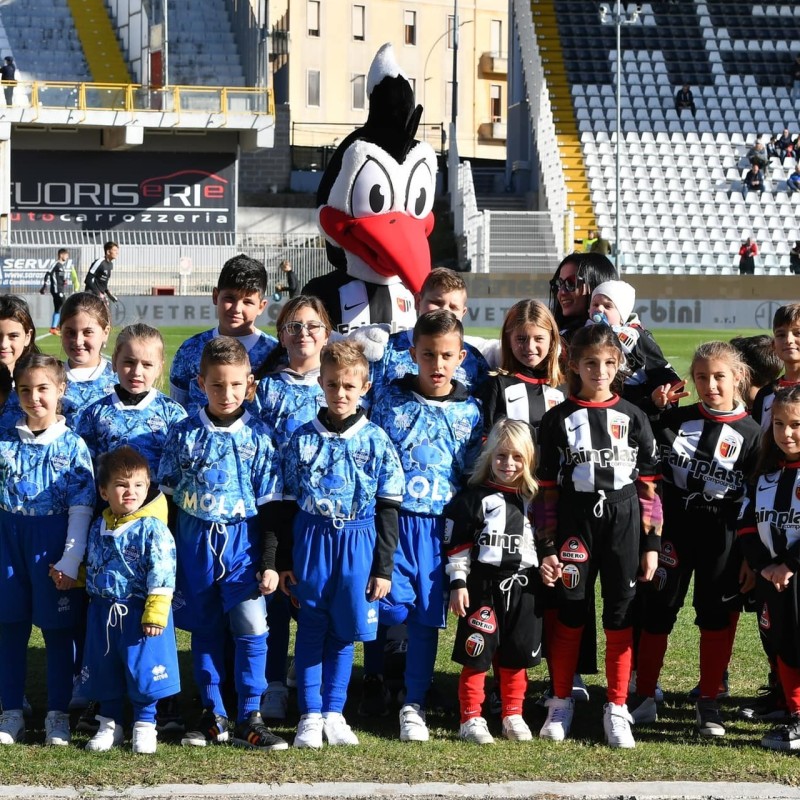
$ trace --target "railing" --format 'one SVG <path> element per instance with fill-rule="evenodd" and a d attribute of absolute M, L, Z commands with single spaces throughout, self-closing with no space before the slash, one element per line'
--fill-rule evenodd
<path fill-rule="evenodd" d="M 248 113 L 275 116 L 273 93 L 265 88 L 186 86 L 155 87 L 133 84 L 44 81 L 20 81 L 14 86 L 12 107 L 30 108 L 35 111 L 47 109 L 66 109 L 84 112 L 97 111 L 122 111 L 131 113 L 146 111 L 174 113 L 195 112 L 222 114 Z M 36 121 L 36 116 L 32 119 L 26 117 L 25 121 Z"/>

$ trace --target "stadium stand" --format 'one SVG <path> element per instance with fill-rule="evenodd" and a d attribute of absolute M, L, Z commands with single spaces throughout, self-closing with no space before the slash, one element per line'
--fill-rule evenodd
<path fill-rule="evenodd" d="M 800 50 L 800 3 L 704 2 L 655 2 L 642 4 L 638 23 L 622 26 L 621 155 L 620 159 L 621 199 L 620 253 L 627 272 L 714 274 L 733 271 L 740 242 L 749 234 L 758 241 L 762 254 L 756 272 L 781 275 L 788 270 L 788 252 L 798 235 L 798 211 L 786 191 L 785 178 L 794 168 L 794 159 L 770 160 L 766 192 L 741 197 L 741 181 L 749 165 L 745 153 L 759 135 L 765 139 L 787 127 L 796 135 L 800 127 L 798 110 L 793 108 L 787 87 L 790 65 Z M 562 0 L 554 3 L 531 3 L 537 30 L 557 30 L 559 46 L 546 48 L 557 79 L 559 58 L 570 89 L 573 122 L 562 107 L 556 117 L 560 140 L 577 125 L 595 220 L 605 238 L 614 240 L 616 27 L 599 24 L 597 3 Z M 683 83 L 691 84 L 697 108 L 696 114 L 675 111 L 675 94 Z M 558 88 L 550 94 L 556 105 Z"/>

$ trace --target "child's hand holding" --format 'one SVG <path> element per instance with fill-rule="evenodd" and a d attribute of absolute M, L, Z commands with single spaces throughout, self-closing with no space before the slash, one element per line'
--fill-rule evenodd
<path fill-rule="evenodd" d="M 53 581 L 57 589 L 61 591 L 66 591 L 75 587 L 76 583 L 75 579 L 67 575 L 60 570 L 55 569 L 54 565 L 50 563 L 48 575 Z"/>
<path fill-rule="evenodd" d="M 756 581 L 756 574 L 749 565 L 746 560 L 743 560 L 740 568 L 739 575 L 740 593 L 745 594 L 751 591 L 755 587 Z"/>
<path fill-rule="evenodd" d="M 450 591 L 450 603 L 449 607 L 451 612 L 458 617 L 465 617 L 469 604 L 469 596 L 467 588 L 457 588 Z"/>
<path fill-rule="evenodd" d="M 371 576 L 368 583 L 367 588 L 368 599 L 371 601 L 379 600 L 385 598 L 391 588 L 391 580 L 386 579 L 373 576 Z"/>
<path fill-rule="evenodd" d="M 293 586 L 297 584 L 297 580 L 292 570 L 288 571 L 283 571 L 279 573 L 279 588 L 285 595 L 290 596 L 290 586 Z"/>
<path fill-rule="evenodd" d="M 142 627 L 144 635 L 153 637 L 162 635 L 164 630 L 163 627 L 151 624 L 147 624 L 143 623 Z"/>
<path fill-rule="evenodd" d="M 274 570 L 267 569 L 262 573 L 258 575 L 259 581 L 259 590 L 262 595 L 269 595 L 275 592 L 279 585 L 279 574 Z"/>
<path fill-rule="evenodd" d="M 561 578 L 562 570 L 562 565 L 559 561 L 557 555 L 550 555 L 544 557 L 540 566 L 540 572 L 543 582 L 546 586 L 552 586 Z"/>
<path fill-rule="evenodd" d="M 784 564 L 771 564 L 761 570 L 761 575 L 772 584 L 777 591 L 780 592 L 786 589 L 794 573 Z"/>
<path fill-rule="evenodd" d="M 642 554 L 640 564 L 641 574 L 638 579 L 641 582 L 649 582 L 652 580 L 658 565 L 658 553 L 655 551 L 647 551 Z"/>

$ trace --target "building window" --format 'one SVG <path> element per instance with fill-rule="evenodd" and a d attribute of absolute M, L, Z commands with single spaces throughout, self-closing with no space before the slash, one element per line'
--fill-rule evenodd
<path fill-rule="evenodd" d="M 358 110 L 362 110 L 366 108 L 366 76 L 362 74 L 360 75 L 354 75 L 352 81 L 352 108 Z"/>
<path fill-rule="evenodd" d="M 491 20 L 491 45 L 490 47 L 492 56 L 496 58 L 502 57 L 504 51 L 503 32 L 503 25 L 502 20 Z"/>
<path fill-rule="evenodd" d="M 417 30 L 416 29 L 416 11 L 404 11 L 404 43 L 407 45 L 416 45 Z"/>
<path fill-rule="evenodd" d="M 352 9 L 352 19 L 353 39 L 356 41 L 365 41 L 365 5 L 354 5 Z"/>
<path fill-rule="evenodd" d="M 316 70 L 309 70 L 307 73 L 307 106 L 314 107 L 320 107 L 320 71 Z"/>
<path fill-rule="evenodd" d="M 454 33 L 455 23 L 455 18 L 453 15 L 449 15 L 447 19 L 447 33 L 448 49 L 454 49 L 455 45 Z"/>
<path fill-rule="evenodd" d="M 307 9 L 308 35 L 312 37 L 320 37 L 320 0 L 307 0 Z"/>
<path fill-rule="evenodd" d="M 502 86 L 498 84 L 492 84 L 490 90 L 490 104 L 491 122 L 501 122 L 503 118 L 502 97 Z"/>

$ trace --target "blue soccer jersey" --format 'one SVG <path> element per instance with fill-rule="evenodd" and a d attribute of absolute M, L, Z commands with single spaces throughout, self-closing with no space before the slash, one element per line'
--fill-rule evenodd
<path fill-rule="evenodd" d="M 405 330 L 390 335 L 382 360 L 372 365 L 372 386 L 369 396 L 371 405 L 376 404 L 392 382 L 408 375 L 418 375 L 418 366 L 411 357 L 410 349 L 413 344 L 413 330 Z M 454 374 L 454 379 L 465 386 L 470 394 L 473 396 L 488 376 L 490 367 L 478 349 L 465 342 L 466 357 Z"/>
<path fill-rule="evenodd" d="M 282 371 L 269 374 L 260 381 L 257 389 L 256 398 L 261 418 L 271 430 L 276 447 L 282 453 L 285 449 L 293 433 L 303 424 L 312 420 L 316 415 L 320 407 L 325 406 L 324 395 L 318 380 L 320 372 L 316 369 L 301 375 L 287 368 Z"/>
<path fill-rule="evenodd" d="M 94 507 L 96 498 L 91 456 L 86 445 L 80 437 L 68 429 L 64 420 L 59 420 L 37 436 L 22 421 L 14 428 L 5 428 L 0 443 L 0 508 L 15 514 L 44 517 L 65 514 L 74 506 Z"/>
<path fill-rule="evenodd" d="M 67 382 L 65 393 L 61 401 L 61 409 L 67 424 L 72 430 L 76 429 L 79 416 L 94 402 L 112 391 L 118 381 L 110 362 L 106 359 L 102 359 L 100 364 L 94 368 L 72 368 L 65 363 Z"/>
<path fill-rule="evenodd" d="M 180 346 L 173 360 L 170 373 L 170 396 L 184 407 L 190 415 L 206 405 L 207 397 L 197 381 L 203 349 L 208 342 L 220 335 L 218 327 L 190 337 Z M 277 339 L 261 331 L 242 337 L 236 337 L 243 345 L 248 352 L 251 368 L 254 372 L 263 364 L 267 357 L 278 344 Z M 246 403 L 247 408 L 254 410 Z"/>
<path fill-rule="evenodd" d="M 362 416 L 341 433 L 330 431 L 316 418 L 300 427 L 291 438 L 283 456 L 284 498 L 296 501 L 300 508 L 307 513 L 330 518 L 348 520 L 368 519 L 374 517 L 376 498 L 398 503 L 402 497 L 404 482 L 401 463 L 390 440 L 384 431 Z"/>
<path fill-rule="evenodd" d="M 113 600 L 144 599 L 151 594 L 172 594 L 175 588 L 176 566 L 175 540 L 166 524 L 167 504 L 164 495 L 159 492 L 135 512 L 117 519 L 109 508 L 92 525 L 89 532 L 86 556 L 86 587 L 89 594 Z"/>
<path fill-rule="evenodd" d="M 378 400 L 372 412 L 372 421 L 386 432 L 400 456 L 405 476 L 402 510 L 422 514 L 441 515 L 445 505 L 460 488 L 463 481 L 474 465 L 481 448 L 482 436 L 482 422 L 480 406 L 459 383 L 449 397 L 438 400 L 423 397 L 412 389 L 413 378 L 394 382 Z"/>
<path fill-rule="evenodd" d="M 131 446 L 147 459 L 153 482 L 157 479 L 159 464 L 168 432 L 175 424 L 188 416 L 181 405 L 155 389 L 151 389 L 141 401 L 133 406 L 124 404 L 115 390 L 94 403 L 81 414 L 76 431 L 86 442 L 93 458 L 124 445 Z"/>
<path fill-rule="evenodd" d="M 264 423 L 247 412 L 228 427 L 217 427 L 202 410 L 174 425 L 168 434 L 158 472 L 160 486 L 164 493 L 171 496 L 176 506 L 188 514 L 208 522 L 235 523 L 255 516 L 260 505 L 279 498 L 283 489 L 274 448 L 269 431 Z"/>

